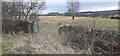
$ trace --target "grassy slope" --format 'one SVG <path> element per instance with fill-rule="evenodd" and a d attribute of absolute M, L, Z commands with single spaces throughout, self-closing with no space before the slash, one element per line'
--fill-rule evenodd
<path fill-rule="evenodd" d="M 38 52 L 43 53 L 48 53 L 46 54 L 55 53 L 68 53 L 66 54 L 70 53 L 74 53 L 72 49 L 65 47 L 59 44 L 58 41 L 59 40 L 58 37 L 59 37 L 58 34 L 58 27 L 59 27 L 58 23 L 62 23 L 63 25 L 66 24 L 83 25 L 81 24 L 92 27 L 94 26 L 93 22 L 94 23 L 94 19 L 90 18 L 78 17 L 75 18 L 75 20 L 72 20 L 71 17 L 67 17 L 63 16 L 64 17 L 58 16 L 46 16 L 48 17 L 43 16 L 38 18 L 40 19 L 40 23 L 39 21 L 40 28 L 40 32 L 38 34 L 37 33 L 35 37 L 31 38 L 31 40 L 28 39 L 27 41 L 33 42 L 31 43 L 34 44 L 35 47 L 35 42 L 38 44 L 40 44 L 44 46 L 45 45 L 47 46 L 45 47 L 39 47 Z M 15 47 L 16 45 L 20 45 L 20 43 L 24 43 L 26 39 L 24 38 L 29 38 L 29 36 L 22 36 L 22 35 L 17 37 L 15 36 L 3 36 L 3 43 L 2 41 L 3 45 L 3 53 L 10 53 L 10 52 L 14 46 Z M 95 26 L 99 28 L 106 28 L 106 29 L 111 26 L 111 29 L 117 29 L 118 27 L 118 20 L 105 19 L 99 18 L 101 19 L 96 19 L 95 22 L 96 20 Z M 50 50 L 53 52 L 48 51 Z M 55 49 L 57 48 L 58 50 Z"/>
<path fill-rule="evenodd" d="M 22 42 L 24 42 L 24 37 L 20 36 L 16 36 L 8 35 L 4 35 L 6 36 L 2 36 L 2 52 L 3 54 L 7 54 L 11 52 L 13 47 Z"/>

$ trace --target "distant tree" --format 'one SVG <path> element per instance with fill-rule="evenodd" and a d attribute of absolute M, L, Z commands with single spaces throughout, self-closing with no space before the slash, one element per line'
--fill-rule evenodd
<path fill-rule="evenodd" d="M 67 5 L 68 11 L 67 12 L 71 14 L 73 20 L 74 20 L 75 14 L 78 10 L 79 11 L 80 4 L 79 0 L 69 0 L 67 1 Z"/>

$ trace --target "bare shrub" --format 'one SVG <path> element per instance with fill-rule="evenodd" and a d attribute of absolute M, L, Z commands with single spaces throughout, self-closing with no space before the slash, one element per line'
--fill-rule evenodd
<path fill-rule="evenodd" d="M 33 28 L 33 24 L 29 22 L 20 20 L 15 20 L 7 19 L 3 19 L 2 22 L 2 33 L 9 34 L 17 34 L 17 33 L 22 31 L 26 33 L 32 32 Z"/>
<path fill-rule="evenodd" d="M 68 46 L 68 45 L 75 49 L 76 50 L 84 50 L 82 49 L 87 50 L 89 48 L 92 52 L 93 53 L 102 53 L 107 54 L 114 53 L 120 53 L 119 50 L 120 52 L 120 49 L 118 49 L 118 46 L 120 46 L 120 39 L 118 35 L 119 35 L 118 32 L 119 31 L 113 30 L 109 30 L 95 29 L 90 28 L 81 26 L 62 26 L 64 27 L 60 27 L 59 30 L 59 34 L 61 37 L 61 38 L 60 42 L 65 45 Z"/>

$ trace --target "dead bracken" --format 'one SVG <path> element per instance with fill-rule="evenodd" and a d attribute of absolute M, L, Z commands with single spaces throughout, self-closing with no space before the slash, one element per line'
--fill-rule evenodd
<path fill-rule="evenodd" d="M 86 27 L 78 26 L 62 26 L 64 27 L 60 27 L 59 30 L 59 35 L 61 36 L 61 40 L 60 41 L 63 45 L 67 46 L 68 45 L 72 47 L 74 47 L 75 50 L 80 50 L 90 48 L 92 52 L 97 53 L 109 54 L 112 53 L 116 54 L 117 52 L 117 54 L 120 53 L 120 48 L 119 50 L 120 44 L 120 39 L 118 35 L 119 35 L 118 31 L 113 30 L 109 30 L 95 29 Z"/>

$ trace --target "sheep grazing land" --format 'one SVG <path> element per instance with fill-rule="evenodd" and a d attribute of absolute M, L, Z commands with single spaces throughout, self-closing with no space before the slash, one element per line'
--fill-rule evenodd
<path fill-rule="evenodd" d="M 7 20 L 3 20 L 2 25 L 2 53 L 5 54 L 112 54 L 120 54 L 120 39 L 119 34 L 120 36 L 120 32 L 118 29 L 118 20 L 116 19 L 99 18 L 81 17 L 75 17 L 74 21 L 73 19 L 72 21 L 71 17 L 63 16 L 41 16 L 36 18 L 40 19 L 39 20 L 38 25 L 39 23 L 39 31 L 32 33 L 31 34 L 32 30 L 33 24 L 29 22 L 23 21 L 19 20 L 21 21 Z"/>

